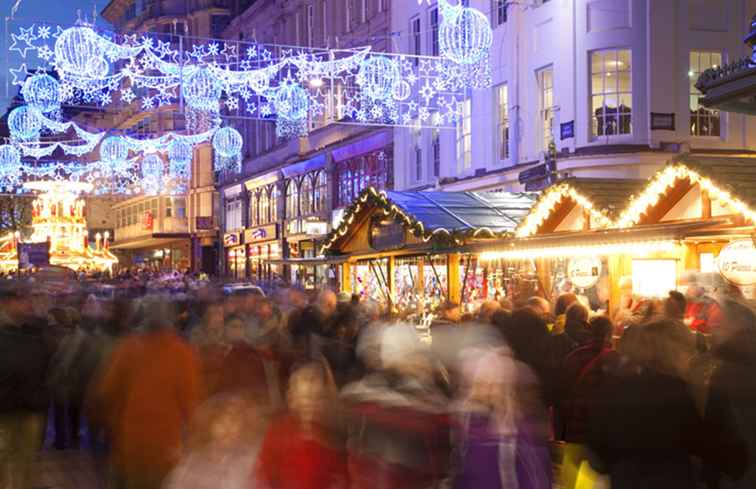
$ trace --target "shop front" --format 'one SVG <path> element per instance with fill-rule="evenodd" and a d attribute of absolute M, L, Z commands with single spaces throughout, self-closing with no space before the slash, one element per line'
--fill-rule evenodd
<path fill-rule="evenodd" d="M 401 315 L 415 315 L 423 317 L 445 301 L 463 303 L 462 279 L 464 271 L 462 248 L 490 241 L 509 235 L 528 212 L 536 197 L 531 194 L 452 192 L 381 192 L 370 188 L 363 192 L 345 213 L 339 226 L 329 234 L 323 247 L 323 254 L 340 256 L 344 261 L 341 273 L 341 290 L 385 304 Z"/>
<path fill-rule="evenodd" d="M 328 231 L 328 223 L 316 216 L 306 217 L 288 221 L 286 243 L 288 247 L 288 253 L 289 279 L 290 283 L 308 290 L 314 290 L 320 288 L 334 286 L 335 272 L 332 266 L 321 260 L 317 260 L 321 244 Z"/>
<path fill-rule="evenodd" d="M 262 284 L 270 284 L 280 279 L 282 274 L 280 265 L 271 264 L 270 260 L 276 260 L 281 258 L 278 225 L 274 223 L 250 229 L 245 230 L 244 235 L 244 240 L 246 248 L 249 274 L 249 278 L 254 282 Z"/>
<path fill-rule="evenodd" d="M 226 254 L 226 276 L 234 280 L 243 280 L 247 277 L 246 260 L 246 251 L 243 242 L 243 233 L 239 232 L 225 233 L 223 237 L 223 242 Z"/>

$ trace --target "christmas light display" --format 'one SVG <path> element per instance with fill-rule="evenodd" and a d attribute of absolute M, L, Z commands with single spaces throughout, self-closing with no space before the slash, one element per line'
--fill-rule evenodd
<path fill-rule="evenodd" d="M 48 74 L 38 74 L 30 77 L 25 82 L 21 92 L 28 106 L 32 107 L 43 113 L 49 113 L 60 109 L 60 87 L 58 81 Z"/>
<path fill-rule="evenodd" d="M 216 132 L 213 138 L 213 149 L 221 156 L 229 158 L 239 155 L 241 152 L 243 141 L 241 134 L 235 129 L 231 127 L 223 127 Z"/>
<path fill-rule="evenodd" d="M 22 141 L 36 140 L 38 138 L 42 125 L 40 121 L 40 113 L 35 109 L 28 106 L 19 106 L 11 111 L 8 117 L 8 124 L 11 136 L 14 139 Z"/>
<path fill-rule="evenodd" d="M 148 195 L 156 195 L 160 193 L 163 188 L 163 181 L 165 172 L 163 160 L 156 154 L 147 154 L 143 159 L 141 165 L 141 183 L 143 192 Z"/>
<path fill-rule="evenodd" d="M 214 112 L 218 111 L 219 107 L 219 102 L 222 92 L 222 87 L 218 78 L 206 67 L 198 67 L 200 68 L 188 69 L 189 73 L 182 84 L 183 94 L 188 106 L 192 108 Z"/>
<path fill-rule="evenodd" d="M 276 113 L 279 117 L 289 121 L 300 121 L 306 119 L 308 113 L 309 103 L 309 97 L 306 91 L 298 84 L 291 80 L 278 87 L 274 100 L 274 105 Z"/>
<path fill-rule="evenodd" d="M 124 162 L 128 159 L 129 147 L 125 139 L 118 136 L 111 136 L 103 140 L 100 146 L 100 157 L 102 161 L 112 164 Z"/>
<path fill-rule="evenodd" d="M 401 80 L 401 72 L 395 60 L 382 56 L 372 56 L 365 59 L 361 64 L 359 73 L 357 77 L 357 82 L 368 97 L 377 100 L 384 100 L 393 96 L 395 89 Z"/>
<path fill-rule="evenodd" d="M 456 63 L 466 65 L 477 63 L 486 58 L 489 54 L 493 39 L 492 29 L 487 17 L 477 9 L 462 6 L 461 3 L 453 7 L 445 0 L 439 0 L 439 9 L 443 18 L 439 28 L 439 46 L 442 54 Z"/>
<path fill-rule="evenodd" d="M 0 189 L 11 190 L 18 182 L 21 164 L 21 157 L 19 151 L 11 145 L 6 144 L 4 145 L 0 145 Z"/>

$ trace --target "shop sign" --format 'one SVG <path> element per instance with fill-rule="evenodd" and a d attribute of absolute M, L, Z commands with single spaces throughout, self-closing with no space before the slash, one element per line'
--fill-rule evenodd
<path fill-rule="evenodd" d="M 237 232 L 233 233 L 229 233 L 225 234 L 223 238 L 223 242 L 225 247 L 237 246 L 237 245 L 241 244 L 241 233 Z"/>
<path fill-rule="evenodd" d="M 404 246 L 406 238 L 404 226 L 400 223 L 391 219 L 386 219 L 376 215 L 370 222 L 369 237 L 370 247 L 376 250 L 384 250 L 398 248 Z"/>
<path fill-rule="evenodd" d="M 302 223 L 301 219 L 295 219 L 288 222 L 287 229 L 289 237 L 290 236 L 301 234 L 302 230 Z"/>
<path fill-rule="evenodd" d="M 756 249 L 752 240 L 738 240 L 729 244 L 722 249 L 717 260 L 717 265 L 721 275 L 729 282 L 739 286 L 745 286 L 756 285 Z"/>
<path fill-rule="evenodd" d="M 569 261 L 568 268 L 568 277 L 574 286 L 581 289 L 588 289 L 593 287 L 598 283 L 602 269 L 602 263 L 599 257 L 588 257 L 574 258 Z"/>
<path fill-rule="evenodd" d="M 326 222 L 316 221 L 306 221 L 304 224 L 304 230 L 305 234 L 314 236 L 318 236 L 327 234 L 328 230 Z"/>
<path fill-rule="evenodd" d="M 560 139 L 563 140 L 567 139 L 574 138 L 575 133 L 574 129 L 575 125 L 575 120 L 560 124 Z"/>
<path fill-rule="evenodd" d="M 213 229 L 213 220 L 212 216 L 196 216 L 196 230 L 209 230 Z"/>
<path fill-rule="evenodd" d="M 50 244 L 49 240 L 44 242 L 34 243 L 19 243 L 18 248 L 19 268 L 48 266 L 50 264 L 49 257 Z"/>
<path fill-rule="evenodd" d="M 278 238 L 277 227 L 276 223 L 264 226 L 245 230 L 244 235 L 244 239 L 245 243 L 254 243 L 264 241 L 273 240 Z"/>
<path fill-rule="evenodd" d="M 651 130 L 664 130 L 675 131 L 675 113 L 659 113 L 651 112 Z"/>

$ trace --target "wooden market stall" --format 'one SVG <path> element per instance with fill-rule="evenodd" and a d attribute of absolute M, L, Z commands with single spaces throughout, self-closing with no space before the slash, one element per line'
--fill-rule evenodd
<path fill-rule="evenodd" d="M 462 246 L 487 242 L 509 236 L 528 213 L 535 200 L 535 194 L 496 192 L 381 192 L 368 187 L 346 212 L 341 223 L 327 238 L 322 250 L 324 255 L 344 256 L 347 260 L 342 264 L 341 291 L 358 294 L 389 304 L 399 311 L 415 310 L 419 312 L 431 309 L 446 300 L 458 303 L 464 302 L 463 278 L 470 262 L 465 263 L 460 252 Z"/>
<path fill-rule="evenodd" d="M 686 271 L 721 273 L 729 282 L 743 287 L 746 295 L 753 294 L 749 288 L 756 284 L 756 253 L 752 241 L 756 203 L 756 160 L 751 156 L 716 156 L 701 154 L 688 154 L 675 159 L 648 180 L 596 179 L 573 178 L 560 181 L 544 191 L 530 213 L 515 230 L 516 239 L 468 247 L 468 251 L 477 255 L 487 281 L 489 298 L 495 290 L 517 301 L 532 295 L 540 295 L 553 301 L 560 293 L 569 291 L 582 295 L 595 311 L 613 311 L 620 307 L 622 296 L 628 294 L 652 298 L 666 296 L 669 290 L 677 288 Z"/>

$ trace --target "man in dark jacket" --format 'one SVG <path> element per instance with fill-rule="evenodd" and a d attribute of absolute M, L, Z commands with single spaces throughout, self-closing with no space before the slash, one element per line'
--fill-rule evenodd
<path fill-rule="evenodd" d="M 44 327 L 32 322 L 25 311 L 31 311 L 31 306 L 17 290 L 1 291 L 0 308 L 0 487 L 29 488 L 30 464 L 42 444 L 45 415 L 49 400 L 45 387 L 46 377 L 51 351 L 44 337 Z"/>

